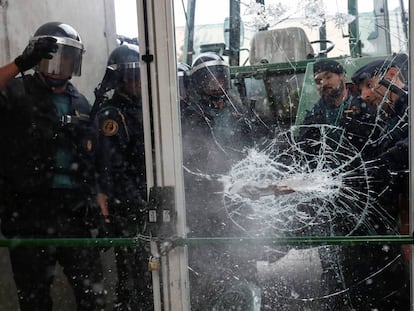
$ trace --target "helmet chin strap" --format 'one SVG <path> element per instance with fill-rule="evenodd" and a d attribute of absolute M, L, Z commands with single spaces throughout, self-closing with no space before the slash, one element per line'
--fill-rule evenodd
<path fill-rule="evenodd" d="M 59 79 L 48 77 L 41 73 L 41 75 L 43 78 L 44 82 L 47 86 L 53 90 L 54 89 L 62 87 L 69 81 L 71 77 L 69 77 L 65 79 Z"/>
<path fill-rule="evenodd" d="M 65 79 L 58 79 L 49 77 L 45 75 L 41 72 L 39 72 L 39 74 L 42 78 L 43 81 L 46 86 L 53 90 L 61 87 L 65 85 L 72 77 L 69 77 Z"/>

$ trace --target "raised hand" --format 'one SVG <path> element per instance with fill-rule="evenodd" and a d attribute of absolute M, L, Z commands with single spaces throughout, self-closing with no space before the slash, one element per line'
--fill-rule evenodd
<path fill-rule="evenodd" d="M 15 63 L 21 72 L 23 72 L 32 68 L 38 64 L 42 59 L 52 59 L 53 55 L 51 54 L 57 52 L 58 48 L 57 42 L 56 38 L 50 37 L 42 37 L 34 41 L 31 41 L 24 50 L 23 53 L 14 60 Z"/>

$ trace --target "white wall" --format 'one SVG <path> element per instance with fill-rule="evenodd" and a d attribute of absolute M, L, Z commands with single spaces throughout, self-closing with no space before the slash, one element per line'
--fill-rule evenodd
<path fill-rule="evenodd" d="M 1 0 L 0 5 L 0 66 L 12 60 L 22 52 L 30 38 L 39 26 L 50 21 L 58 21 L 69 24 L 75 28 L 80 34 L 86 49 L 84 56 L 81 77 L 74 77 L 72 81 L 88 98 L 92 104 L 94 99 L 93 90 L 102 78 L 109 53 L 116 47 L 116 37 L 114 0 L 70 0 L 66 1 L 58 0 Z"/>

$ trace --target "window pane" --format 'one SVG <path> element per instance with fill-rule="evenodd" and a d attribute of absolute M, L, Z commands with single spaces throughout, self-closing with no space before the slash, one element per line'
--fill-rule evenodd
<path fill-rule="evenodd" d="M 234 310 L 248 306 L 248 310 L 347 310 L 409 308 L 409 276 L 407 247 L 392 242 L 393 236 L 408 234 L 408 64 L 408 1 L 228 1 L 174 1 L 183 151 L 183 161 L 188 233 L 191 243 L 189 247 L 189 273 L 192 310 Z M 382 235 L 386 241 L 375 244 L 369 237 Z"/>

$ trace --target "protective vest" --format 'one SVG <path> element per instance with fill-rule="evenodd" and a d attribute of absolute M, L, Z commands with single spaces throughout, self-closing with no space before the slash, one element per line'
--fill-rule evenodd
<path fill-rule="evenodd" d="M 146 183 L 145 152 L 143 126 L 142 106 L 140 99 L 133 99 L 116 91 L 112 98 L 103 103 L 96 115 L 96 119 L 99 127 L 99 142 L 97 158 L 98 176 L 98 184 L 102 192 L 122 202 L 135 203 L 140 204 L 141 200 L 146 198 Z"/>
<path fill-rule="evenodd" d="M 328 125 L 323 130 L 327 136 L 333 141 L 335 145 L 343 143 L 359 150 L 366 148 L 366 144 L 368 139 L 372 134 L 374 127 L 375 116 L 369 106 L 362 102 L 359 97 L 350 96 L 347 100 L 342 103 L 339 107 L 333 107 L 327 106 L 321 99 L 315 104 L 314 108 L 307 113 L 301 127 L 299 129 L 298 141 L 303 141 L 307 140 L 311 143 L 308 145 L 314 145 L 313 142 L 320 141 L 321 137 L 321 126 Z M 340 142 L 344 137 L 347 142 Z"/>
<path fill-rule="evenodd" d="M 52 98 L 53 92 L 44 85 L 37 74 L 13 80 L 0 94 L 0 118 L 3 129 L 0 134 L 0 140 L 3 145 L 0 157 L 0 176 L 9 186 L 11 191 L 19 193 L 45 193 L 52 187 L 52 179 L 57 173 L 69 175 L 75 188 L 90 191 L 94 181 L 93 153 L 96 140 L 96 130 L 89 119 L 90 106 L 84 96 L 79 93 L 73 85 L 69 83 L 65 94 L 69 97 L 70 107 L 68 114 L 59 116 Z M 57 146 L 62 146 L 62 144 L 66 146 L 65 150 L 70 153 L 71 162 L 64 170 L 56 165 L 56 156 Z"/>

